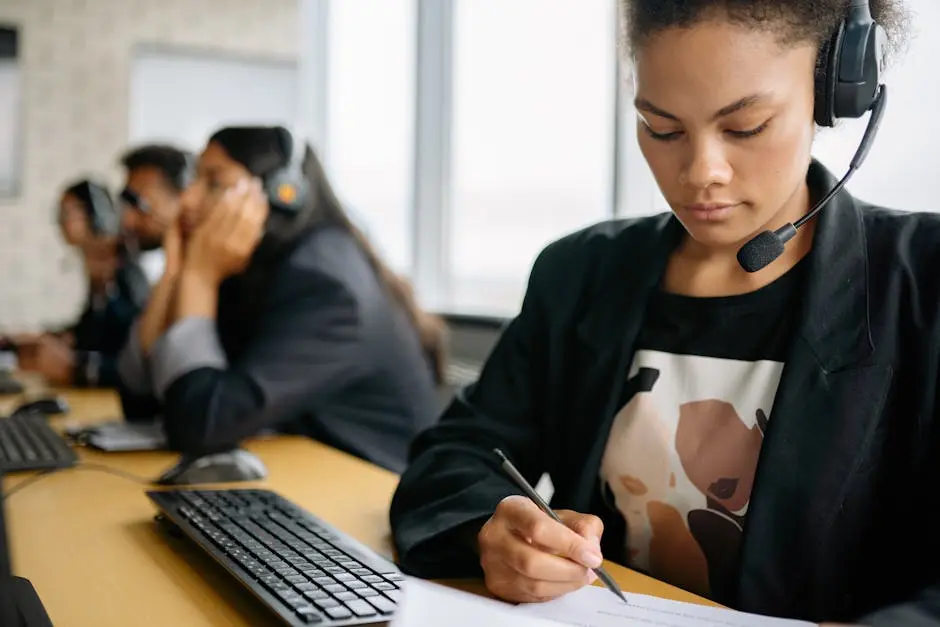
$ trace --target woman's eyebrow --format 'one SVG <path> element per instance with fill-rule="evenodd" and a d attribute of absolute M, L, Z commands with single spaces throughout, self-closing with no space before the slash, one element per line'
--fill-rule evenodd
<path fill-rule="evenodd" d="M 713 114 L 712 119 L 715 120 L 732 114 L 741 110 L 759 103 L 767 99 L 769 94 L 763 93 L 758 93 L 741 98 L 730 104 L 723 107 Z M 636 110 L 647 112 L 670 120 L 679 121 L 679 117 L 659 107 L 648 100 L 643 98 L 637 98 L 634 102 Z"/>

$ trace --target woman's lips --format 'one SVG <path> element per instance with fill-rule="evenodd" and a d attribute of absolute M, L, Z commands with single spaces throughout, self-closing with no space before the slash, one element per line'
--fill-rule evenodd
<path fill-rule="evenodd" d="M 735 208 L 739 206 L 739 203 L 701 203 L 697 204 L 689 205 L 684 208 L 686 213 L 697 220 L 713 222 L 723 220 L 728 218 Z"/>

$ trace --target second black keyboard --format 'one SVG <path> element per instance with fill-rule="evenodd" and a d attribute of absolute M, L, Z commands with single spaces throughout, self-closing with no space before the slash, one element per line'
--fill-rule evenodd
<path fill-rule="evenodd" d="M 387 622 L 395 610 L 402 575 L 394 564 L 275 493 L 265 490 L 195 490 L 184 489 L 146 492 L 166 518 L 220 563 L 288 625 L 344 626 Z"/>
<path fill-rule="evenodd" d="M 78 462 L 77 455 L 61 435 L 51 428 L 43 414 L 26 413 L 0 419 L 0 471 L 9 472 L 35 470 L 47 470 L 70 467 Z"/>

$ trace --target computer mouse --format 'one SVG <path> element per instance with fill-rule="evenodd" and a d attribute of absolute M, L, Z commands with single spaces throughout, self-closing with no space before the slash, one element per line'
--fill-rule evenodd
<path fill-rule="evenodd" d="M 231 451 L 211 454 L 196 458 L 184 455 L 178 464 L 162 475 L 156 482 L 162 485 L 182 485 L 252 481 L 260 480 L 267 476 L 267 470 L 263 463 L 257 456 L 242 449 L 236 449 Z"/>
<path fill-rule="evenodd" d="M 10 414 L 13 416 L 28 414 L 39 414 L 48 416 L 68 413 L 70 409 L 64 398 L 57 396 L 51 396 L 33 400 L 20 405 Z"/>

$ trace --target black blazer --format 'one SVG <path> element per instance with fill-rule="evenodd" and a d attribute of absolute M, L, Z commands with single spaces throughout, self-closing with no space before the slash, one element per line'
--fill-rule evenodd
<path fill-rule="evenodd" d="M 76 323 L 66 331 L 74 336 L 75 375 L 73 383 L 78 387 L 93 387 L 116 388 L 120 383 L 117 367 L 118 356 L 126 342 L 132 323 L 140 312 L 149 294 L 149 287 L 140 267 L 131 262 L 124 262 L 117 272 L 106 294 L 99 298 L 93 295 L 90 288 L 86 305 Z"/>
<path fill-rule="evenodd" d="M 287 254 L 272 259 L 254 279 L 243 283 L 240 277 L 224 283 L 220 292 L 218 320 L 203 332 L 216 335 L 223 354 L 212 360 L 191 354 L 206 344 L 198 339 L 172 347 L 178 358 L 197 364 L 173 380 L 165 390 L 147 390 L 129 365 L 144 358 L 122 355 L 122 393 L 125 415 L 134 420 L 162 414 L 170 448 L 194 455 L 231 448 L 244 439 L 265 430 L 306 435 L 397 472 L 404 468 L 409 444 L 416 434 L 436 420 L 440 408 L 431 367 L 420 345 L 417 331 L 378 279 L 360 246 L 346 230 L 326 225 L 303 234 Z M 139 344 L 128 346 L 127 353 L 139 352 Z M 156 345 L 173 334 L 171 329 Z"/>
<path fill-rule="evenodd" d="M 820 215 L 797 330 L 789 352 L 763 444 L 745 526 L 737 588 L 732 597 L 715 599 L 740 610 L 810 620 L 908 626 L 940 624 L 940 423 L 937 390 L 940 353 L 940 215 L 902 213 L 865 204 L 841 191 Z M 500 471 L 491 448 L 503 447 L 533 485 L 545 471 L 554 483 L 553 507 L 598 513 L 598 469 L 612 420 L 624 401 L 621 396 L 648 298 L 661 279 L 669 256 L 684 232 L 672 214 L 602 223 L 553 243 L 536 260 L 520 315 L 509 324 L 476 382 L 456 397 L 438 425 L 424 432 L 412 445 L 412 461 L 393 499 L 390 517 L 401 564 L 407 572 L 424 577 L 454 577 L 480 574 L 476 556 L 461 538 L 486 519 L 503 497 L 519 492 Z M 836 180 L 815 162 L 807 176 L 812 190 L 828 190 Z M 607 556 L 622 556 L 622 536 L 610 533 L 602 545 Z M 607 515 L 608 530 L 620 523 Z"/>

